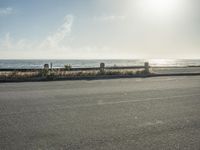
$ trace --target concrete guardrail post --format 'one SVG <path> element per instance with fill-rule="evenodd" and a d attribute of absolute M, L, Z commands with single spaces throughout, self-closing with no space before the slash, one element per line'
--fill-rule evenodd
<path fill-rule="evenodd" d="M 149 73 L 149 67 L 150 69 L 149 62 L 145 62 L 144 64 L 145 72 L 148 73 Z"/>
<path fill-rule="evenodd" d="M 49 64 L 44 64 L 44 70 L 49 70 Z"/>
<path fill-rule="evenodd" d="M 105 65 L 105 63 L 100 63 L 100 72 L 103 73 L 104 73 Z"/>
<path fill-rule="evenodd" d="M 51 72 L 53 69 L 53 63 L 51 61 L 50 66 Z"/>

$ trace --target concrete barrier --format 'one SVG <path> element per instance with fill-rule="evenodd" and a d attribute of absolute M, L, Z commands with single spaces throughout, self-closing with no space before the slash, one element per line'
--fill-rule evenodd
<path fill-rule="evenodd" d="M 105 65 L 105 63 L 100 63 L 100 72 L 103 73 L 104 73 Z"/>
<path fill-rule="evenodd" d="M 51 61 L 50 66 L 51 72 L 53 69 L 53 63 Z"/>
<path fill-rule="evenodd" d="M 144 65 L 146 74 L 147 73 L 151 72 L 149 71 L 150 65 L 149 67 L 149 62 L 145 62 Z"/>
<path fill-rule="evenodd" d="M 47 70 L 49 69 L 49 64 L 44 64 L 44 69 Z"/>

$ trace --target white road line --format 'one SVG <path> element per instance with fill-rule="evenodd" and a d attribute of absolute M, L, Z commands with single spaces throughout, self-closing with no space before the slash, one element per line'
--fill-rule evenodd
<path fill-rule="evenodd" d="M 162 97 L 150 98 L 134 100 L 121 101 L 109 102 L 102 102 L 101 100 L 101 103 L 93 104 L 88 104 L 88 107 L 89 106 L 104 105 L 118 104 L 123 103 L 129 103 L 140 102 L 151 101 L 155 100 L 170 99 L 176 98 L 187 97 L 196 96 L 200 96 L 200 94 L 195 94 L 191 95 L 186 95 L 176 96 Z M 78 106 L 78 107 L 82 107 L 80 106 L 82 105 Z M 83 106 L 87 106 L 87 105 L 83 105 Z"/>
<path fill-rule="evenodd" d="M 14 112 L 6 113 L 1 113 L 0 116 L 13 115 L 29 113 L 38 113 L 54 111 L 59 110 L 70 109 L 74 108 L 89 107 L 98 106 L 111 105 L 124 103 L 128 103 L 143 102 L 158 100 L 164 100 L 169 99 L 173 100 L 173 98 L 191 97 L 194 96 L 200 96 L 200 94 L 193 94 L 191 95 L 182 95 L 176 96 L 160 97 L 151 98 L 141 99 L 133 100 L 121 101 L 105 102 L 101 101 L 97 101 L 97 103 L 89 104 L 85 104 L 70 106 L 66 106 L 62 107 L 62 106 L 52 108 L 52 107 L 48 109 L 43 110 L 41 109 L 42 110 L 28 111 Z"/>

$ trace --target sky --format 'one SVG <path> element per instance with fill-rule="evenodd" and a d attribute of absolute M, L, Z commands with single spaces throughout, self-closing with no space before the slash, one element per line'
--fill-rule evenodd
<path fill-rule="evenodd" d="M 108 0 L 0 0 L 0 59 L 171 59 L 200 59 L 200 0 Z"/>

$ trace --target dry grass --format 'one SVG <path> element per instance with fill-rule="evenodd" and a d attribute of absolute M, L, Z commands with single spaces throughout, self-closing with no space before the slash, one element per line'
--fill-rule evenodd
<path fill-rule="evenodd" d="M 122 70 L 106 70 L 103 72 L 98 71 L 100 70 L 96 70 L 90 71 L 92 70 L 84 71 L 69 71 L 65 70 L 65 71 L 58 70 L 54 70 L 50 71 L 51 70 L 32 71 L 22 72 L 18 71 L 0 72 L 0 79 L 23 79 L 39 77 L 45 77 L 50 79 L 53 78 L 71 77 L 83 77 L 94 76 L 111 75 L 133 75 L 148 74 L 142 69 L 135 69 L 129 70 L 131 69 L 124 70 L 124 69 Z"/>
<path fill-rule="evenodd" d="M 21 78 L 30 78 L 35 77 L 39 75 L 39 72 L 35 71 L 31 72 L 26 72 L 14 71 L 11 71 L 7 72 L 0 72 L 0 78 L 14 78 L 14 79 L 18 78 L 16 79 Z"/>

